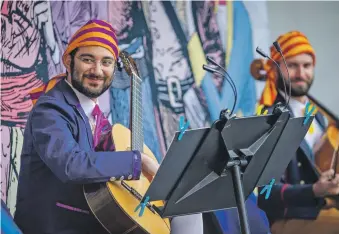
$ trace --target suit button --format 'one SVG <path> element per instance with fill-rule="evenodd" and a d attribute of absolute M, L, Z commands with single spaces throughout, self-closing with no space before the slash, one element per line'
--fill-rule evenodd
<path fill-rule="evenodd" d="M 128 180 L 131 180 L 132 179 L 132 175 L 129 175 L 128 178 Z"/>
<path fill-rule="evenodd" d="M 111 177 L 110 180 L 111 181 L 115 181 L 117 179 L 115 177 Z"/>
<path fill-rule="evenodd" d="M 300 183 L 300 184 L 304 185 L 302 184 L 305 184 L 305 181 L 301 180 Z"/>
<path fill-rule="evenodd" d="M 124 180 L 124 176 L 122 176 L 121 175 L 120 180 Z"/>
<path fill-rule="evenodd" d="M 297 167 L 299 167 L 303 166 L 302 165 L 299 161 L 297 165 L 299 166 Z"/>

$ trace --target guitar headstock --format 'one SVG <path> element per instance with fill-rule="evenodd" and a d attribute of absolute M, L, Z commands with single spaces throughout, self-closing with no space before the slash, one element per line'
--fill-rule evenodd
<path fill-rule="evenodd" d="M 139 75 L 138 71 L 137 66 L 134 60 L 129 54 L 129 53 L 125 51 L 121 51 L 119 55 L 120 58 L 123 66 L 128 75 L 132 77 L 133 73 L 134 73 L 139 76 Z"/>

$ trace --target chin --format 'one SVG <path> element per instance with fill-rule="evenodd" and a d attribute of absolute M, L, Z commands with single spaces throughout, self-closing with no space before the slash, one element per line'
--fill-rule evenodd
<path fill-rule="evenodd" d="M 98 95 L 102 93 L 102 89 L 88 89 L 90 92 L 99 96 L 101 95 Z"/>
<path fill-rule="evenodd" d="M 299 90 L 301 89 L 294 89 L 296 90 L 292 90 L 291 94 L 293 95 L 291 96 L 300 97 L 307 95 L 308 91 L 309 90 L 303 90 L 305 89 Z"/>

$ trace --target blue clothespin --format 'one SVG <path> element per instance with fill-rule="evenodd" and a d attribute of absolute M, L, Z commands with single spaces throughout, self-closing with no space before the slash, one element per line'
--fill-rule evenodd
<path fill-rule="evenodd" d="M 273 177 L 269 185 L 265 185 L 264 189 L 262 191 L 261 189 L 260 195 L 266 192 L 265 199 L 267 200 L 269 198 L 272 187 L 275 182 L 275 180 Z"/>
<path fill-rule="evenodd" d="M 144 211 L 145 208 L 147 203 L 148 203 L 149 197 L 150 196 L 147 196 L 144 201 L 145 202 L 140 202 L 140 204 L 135 208 L 134 212 L 137 212 L 139 209 L 140 207 L 139 217 L 141 217 L 143 215 Z"/>
<path fill-rule="evenodd" d="M 307 102 L 305 109 L 305 110 L 304 114 L 306 118 L 304 119 L 303 124 L 303 125 L 307 124 L 310 117 L 314 111 L 315 110 L 315 106 L 314 104 L 309 112 L 308 110 L 311 104 L 309 103 L 311 102 Z"/>
<path fill-rule="evenodd" d="M 184 121 L 184 116 L 180 116 L 179 129 L 180 133 L 178 137 L 179 142 L 182 138 L 189 125 L 189 121 L 188 120 L 185 124 Z"/>

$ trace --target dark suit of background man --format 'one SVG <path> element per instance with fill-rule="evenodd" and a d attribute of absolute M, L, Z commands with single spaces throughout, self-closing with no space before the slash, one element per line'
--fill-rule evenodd
<path fill-rule="evenodd" d="M 158 168 L 158 164 L 146 155 L 137 151 L 114 152 L 114 144 L 108 141 L 102 142 L 100 136 L 106 132 L 111 127 L 109 122 L 100 110 L 97 98 L 109 88 L 114 77 L 119 49 L 115 33 L 111 25 L 104 21 L 98 20 L 91 20 L 77 31 L 71 40 L 63 56 L 63 60 L 67 73 L 52 79 L 49 83 L 32 93 L 32 98 L 35 105 L 31 112 L 26 125 L 21 160 L 21 166 L 15 220 L 18 225 L 25 234 L 96 234 L 107 233 L 91 213 L 83 194 L 83 184 L 119 180 L 138 180 L 142 171 L 147 178 L 152 179 Z M 177 217 L 172 220 L 186 220 L 186 224 L 180 229 L 176 229 L 171 233 L 184 233 L 192 218 L 196 221 L 192 230 L 197 227 L 201 229 L 201 215 Z M 107 151 L 102 151 L 104 144 Z"/>
<path fill-rule="evenodd" d="M 339 217 L 336 203 L 324 197 L 328 195 L 335 195 L 339 194 L 339 177 L 338 173 L 332 181 L 331 177 L 335 174 L 333 170 L 324 171 L 319 178 L 315 172 L 314 149 L 321 141 L 322 137 L 326 132 L 326 122 L 323 115 L 317 112 L 309 130 L 292 160 L 289 164 L 282 178 L 281 183 L 273 186 L 270 197 L 267 201 L 263 196 L 259 196 L 258 201 L 259 207 L 265 211 L 269 219 L 271 226 L 271 230 L 273 234 L 284 234 L 319 233 L 326 234 L 339 233 Z M 292 116 L 300 117 L 304 115 L 306 104 L 309 100 L 307 95 L 314 79 L 314 69 L 316 61 L 315 53 L 306 36 L 300 32 L 296 31 L 292 31 L 282 35 L 277 39 L 286 58 L 287 65 L 291 81 L 291 98 L 288 106 Z M 271 52 L 271 58 L 277 61 L 281 68 L 284 77 L 279 76 L 276 68 L 272 62 L 268 61 L 265 68 L 267 72 L 267 82 L 261 98 L 260 103 L 270 109 L 278 102 L 286 103 L 283 92 L 284 88 L 283 83 L 283 79 L 288 82 L 287 71 L 279 54 L 272 45 Z"/>

